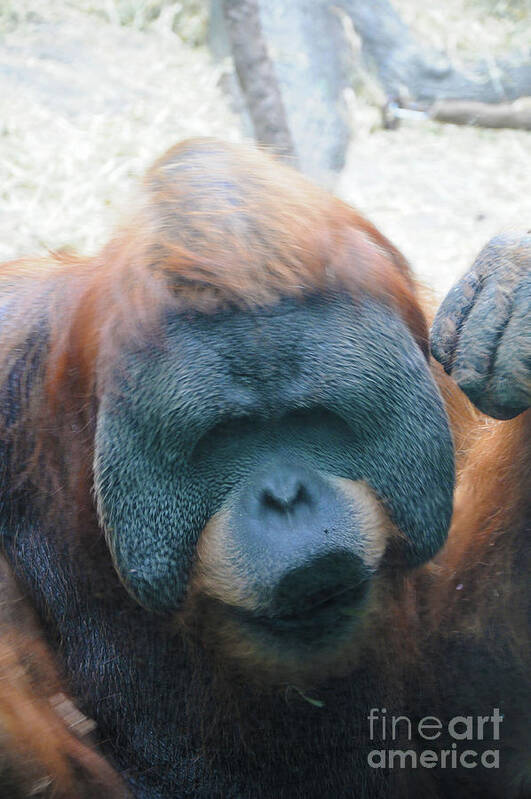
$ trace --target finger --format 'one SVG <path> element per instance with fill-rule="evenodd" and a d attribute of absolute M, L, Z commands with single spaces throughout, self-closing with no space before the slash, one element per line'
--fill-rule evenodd
<path fill-rule="evenodd" d="M 490 407 L 489 414 L 500 418 L 496 410 L 505 412 L 503 418 L 511 418 L 531 407 L 531 282 L 527 279 L 515 293 L 511 318 L 505 328 L 498 344 L 494 364 L 488 386 L 485 401 Z"/>
<path fill-rule="evenodd" d="M 440 362 L 449 375 L 452 371 L 458 339 L 462 328 L 475 303 L 481 288 L 481 282 L 476 271 L 472 270 L 463 277 L 450 291 L 441 305 L 434 320 L 430 336 L 432 356 Z"/>
<path fill-rule="evenodd" d="M 512 312 L 513 297 L 511 292 L 505 291 L 495 279 L 490 279 L 483 287 L 461 330 L 455 351 L 450 375 L 473 403 L 483 411 L 483 401 L 486 397 L 495 362 L 497 347 Z"/>
<path fill-rule="evenodd" d="M 522 275 L 528 274 L 531 267 L 531 235 L 504 234 L 493 237 L 481 251 L 477 257 L 471 269 L 450 291 L 437 312 L 431 331 L 431 350 L 434 358 L 440 362 L 448 374 L 452 373 L 460 335 L 474 306 L 478 301 L 480 294 L 491 281 L 507 284 L 507 289 L 514 289 L 515 279 Z"/>

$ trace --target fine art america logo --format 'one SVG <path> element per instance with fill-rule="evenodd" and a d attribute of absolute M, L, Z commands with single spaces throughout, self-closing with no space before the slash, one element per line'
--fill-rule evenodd
<path fill-rule="evenodd" d="M 374 749 L 368 753 L 368 764 L 373 768 L 444 768 L 449 769 L 464 768 L 473 769 L 477 767 L 490 768 L 499 768 L 499 749 L 474 748 L 474 742 L 483 741 L 494 742 L 500 740 L 500 725 L 504 719 L 498 708 L 494 708 L 491 716 L 455 716 L 445 723 L 435 716 L 427 716 L 417 721 L 413 721 L 406 715 L 388 716 L 386 708 L 371 708 L 368 718 L 370 741 L 378 741 L 379 746 L 388 742 L 390 748 Z M 449 743 L 446 748 L 429 749 L 426 742 L 426 748 L 394 748 L 406 741 L 436 741 L 441 738 Z"/>

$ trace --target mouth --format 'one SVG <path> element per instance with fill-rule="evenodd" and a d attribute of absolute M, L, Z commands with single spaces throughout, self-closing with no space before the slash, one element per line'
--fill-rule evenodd
<path fill-rule="evenodd" d="M 274 605 L 269 612 L 259 613 L 237 610 L 238 620 L 253 633 L 275 639 L 277 643 L 296 645 L 309 645 L 323 647 L 336 644 L 350 634 L 363 615 L 369 584 L 367 579 L 352 586 L 343 586 L 336 591 L 328 591 L 322 596 L 313 596 L 311 600 L 287 613 L 275 612 Z"/>

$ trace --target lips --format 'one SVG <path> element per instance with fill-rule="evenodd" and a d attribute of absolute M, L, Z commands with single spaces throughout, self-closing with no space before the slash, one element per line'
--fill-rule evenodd
<path fill-rule="evenodd" d="M 296 643 L 329 644 L 339 638 L 343 638 L 346 632 L 351 632 L 358 620 L 362 616 L 369 584 L 369 580 L 365 580 L 347 588 L 343 587 L 337 592 L 329 592 L 321 598 L 313 597 L 312 601 L 295 612 L 280 614 L 273 612 L 258 614 L 239 610 L 235 612 L 240 622 L 253 632 Z"/>

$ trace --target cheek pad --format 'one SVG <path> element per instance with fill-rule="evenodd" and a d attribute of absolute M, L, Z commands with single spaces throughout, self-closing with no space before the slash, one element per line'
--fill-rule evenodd
<path fill-rule="evenodd" d="M 139 603 L 151 610 L 166 611 L 177 608 L 182 600 L 198 537 L 208 518 L 202 499 L 205 493 L 197 482 L 192 480 L 185 460 L 166 459 L 159 441 L 138 425 L 126 401 L 108 396 L 102 400 L 98 418 L 94 464 L 95 490 L 99 515 L 118 574 L 128 590 Z"/>
<path fill-rule="evenodd" d="M 430 559 L 444 544 L 451 521 L 455 473 L 453 443 L 442 398 L 425 359 L 403 322 L 376 305 L 366 305 L 363 318 L 360 312 L 355 340 L 349 349 L 356 355 L 350 361 L 341 363 L 341 356 L 334 358 L 343 374 L 348 374 L 352 384 L 343 401 L 339 393 L 327 390 L 321 401 L 347 421 L 354 435 L 349 444 L 349 452 L 345 462 L 348 469 L 342 476 L 366 480 L 383 502 L 394 522 L 407 539 L 401 548 L 407 564 L 416 566 Z"/>
<path fill-rule="evenodd" d="M 408 390 L 402 393 L 392 423 L 374 436 L 368 453 L 364 453 L 364 468 L 368 481 L 387 507 L 392 519 L 407 539 L 401 549 L 408 565 L 416 566 L 432 558 L 445 542 L 453 510 L 453 492 L 455 476 L 453 443 L 443 402 L 427 368 L 422 364 L 419 371 L 426 373 L 416 387 L 410 383 Z"/>

